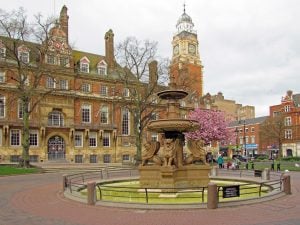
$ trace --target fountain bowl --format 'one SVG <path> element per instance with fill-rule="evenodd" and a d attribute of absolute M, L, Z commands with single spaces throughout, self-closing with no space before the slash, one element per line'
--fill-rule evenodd
<path fill-rule="evenodd" d="M 177 119 L 166 119 L 154 120 L 149 123 L 147 127 L 147 128 L 149 131 L 153 131 L 161 133 L 172 131 L 183 132 L 195 131 L 195 130 L 199 129 L 199 125 L 197 121 L 185 119 L 175 118 Z"/>

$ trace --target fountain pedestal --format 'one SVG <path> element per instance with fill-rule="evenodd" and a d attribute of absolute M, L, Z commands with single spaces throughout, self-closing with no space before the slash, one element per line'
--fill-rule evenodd
<path fill-rule="evenodd" d="M 144 166 L 139 166 L 140 178 L 140 183 L 141 187 L 146 188 L 175 188 L 198 187 L 204 187 L 208 185 L 209 181 L 210 166 L 206 165 L 197 165 L 191 164 L 193 165 L 188 165 L 182 166 L 178 168 L 166 166 L 167 167 L 154 165 Z"/>

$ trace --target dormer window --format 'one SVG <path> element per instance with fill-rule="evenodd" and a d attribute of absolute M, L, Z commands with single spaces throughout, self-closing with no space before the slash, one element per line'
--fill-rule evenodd
<path fill-rule="evenodd" d="M 105 61 L 103 60 L 101 61 L 97 64 L 97 73 L 100 75 L 107 75 L 107 65 Z"/>
<path fill-rule="evenodd" d="M 83 57 L 80 61 L 80 71 L 84 73 L 89 73 L 89 64 L 90 62 L 87 57 Z"/>
<path fill-rule="evenodd" d="M 25 63 L 29 63 L 29 50 L 26 46 L 22 45 L 24 46 L 20 46 L 18 49 L 18 57 L 21 62 Z"/>

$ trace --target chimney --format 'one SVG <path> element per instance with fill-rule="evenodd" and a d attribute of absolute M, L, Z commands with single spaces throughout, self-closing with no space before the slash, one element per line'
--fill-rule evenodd
<path fill-rule="evenodd" d="M 155 60 L 154 60 L 148 64 L 149 68 L 149 81 L 150 85 L 154 85 L 153 86 L 157 84 L 158 76 L 157 66 L 158 62 Z"/>
<path fill-rule="evenodd" d="M 110 29 L 105 35 L 105 57 L 108 64 L 108 67 L 111 69 L 113 69 L 115 66 L 114 47 L 114 34 L 112 30 Z"/>
<path fill-rule="evenodd" d="M 66 35 L 67 43 L 69 43 L 68 40 L 68 23 L 69 17 L 67 13 L 67 9 L 68 10 L 66 6 L 64 5 L 61 10 L 59 20 L 60 21 L 60 25 L 62 29 Z"/>

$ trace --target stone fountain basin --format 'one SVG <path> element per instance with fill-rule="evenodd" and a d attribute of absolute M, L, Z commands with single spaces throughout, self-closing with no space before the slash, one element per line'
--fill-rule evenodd
<path fill-rule="evenodd" d="M 198 129 L 199 129 L 199 125 L 197 122 L 197 121 L 185 119 L 181 119 L 179 118 L 177 119 L 166 119 L 154 120 L 149 123 L 147 127 L 148 130 L 150 131 L 154 131 L 159 133 L 163 133 L 167 131 L 172 131 L 185 132 L 194 131 Z"/>

